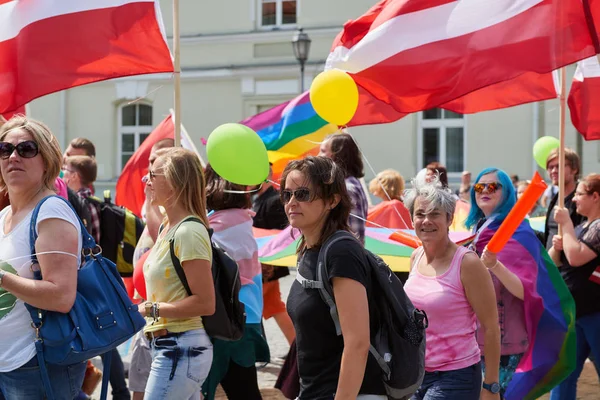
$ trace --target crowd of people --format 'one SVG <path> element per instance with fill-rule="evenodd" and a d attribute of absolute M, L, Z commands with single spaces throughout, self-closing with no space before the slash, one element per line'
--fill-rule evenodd
<path fill-rule="evenodd" d="M 344 133 L 326 137 L 317 156 L 289 162 L 279 183 L 269 181 L 258 187 L 239 186 L 224 179 L 189 150 L 175 147 L 171 138 L 154 143 L 148 162 L 148 173 L 144 178 L 146 200 L 141 213 L 146 225 L 134 251 L 134 276 L 139 276 L 145 285 L 135 287 L 134 297 L 148 324 L 132 339 L 128 382 L 118 350 L 113 350 L 110 379 L 113 399 L 214 399 L 219 384 L 229 399 L 261 399 L 256 365 L 270 360 L 262 319 L 274 318 L 291 347 L 277 385 L 288 398 L 382 400 L 388 398 L 381 371 L 369 349 L 382 316 L 371 298 L 376 290 L 364 249 L 366 227 L 412 229 L 423 245 L 413 251 L 404 290 L 414 305 L 428 315 L 423 382 L 411 397 L 415 400 L 460 399 L 502 399 L 528 347 L 534 345 L 525 315 L 532 288 L 527 282 L 524 260 L 530 258 L 542 266 L 551 257 L 575 301 L 576 367 L 551 393 L 551 400 L 575 400 L 577 382 L 587 358 L 600 362 L 600 277 L 600 214 L 600 174 L 590 174 L 580 180 L 581 164 L 576 152 L 566 149 L 564 208 L 557 205 L 557 194 L 551 188 L 529 213 L 529 217 L 546 215 L 545 232 L 535 232 L 525 219 L 514 235 L 543 244 L 540 252 L 509 245 L 495 254 L 488 247 L 492 233 L 501 224 L 529 184 L 497 168 L 484 168 L 473 181 L 466 170 L 456 191 L 450 190 L 447 171 L 440 163 L 431 163 L 407 185 L 398 171 L 385 170 L 375 176 L 367 189 L 382 202 L 369 207 L 360 149 L 351 135 Z M 82 244 L 79 218 L 96 241 L 111 232 L 102 232 L 99 209 L 92 200 L 97 172 L 94 144 L 83 138 L 74 139 L 63 153 L 47 125 L 20 115 L 0 126 L 0 189 L 7 204 L 0 213 L 0 335 L 0 399 L 44 399 L 30 318 L 24 304 L 65 313 L 73 306 Z M 210 337 L 201 318 L 215 313 L 216 296 L 211 267 L 213 256 L 211 240 L 238 263 L 241 286 L 239 296 L 246 313 L 243 337 L 235 342 Z M 295 280 L 284 305 L 278 279 L 290 274 L 289 269 L 260 264 L 253 228 L 282 230 L 289 225 L 300 233 Z M 101 372 L 90 362 L 68 366 L 48 365 L 54 391 L 58 399 L 86 399 L 98 382 Z M 325 263 L 335 299 L 341 332 L 337 332 L 330 310 L 317 291 L 307 289 L 302 280 L 316 280 L 321 246 L 338 231 L 352 232 L 358 240 L 333 243 L 327 253 Z M 459 202 L 471 204 L 465 223 L 475 236 L 469 247 L 455 245 L 449 234 Z M 42 205 L 35 229 L 39 235 L 35 245 L 43 280 L 33 280 L 29 238 L 31 212 L 42 198 L 55 195 L 70 200 L 51 199 Z M 547 169 L 554 188 L 558 183 L 558 151 L 548 156 Z"/>

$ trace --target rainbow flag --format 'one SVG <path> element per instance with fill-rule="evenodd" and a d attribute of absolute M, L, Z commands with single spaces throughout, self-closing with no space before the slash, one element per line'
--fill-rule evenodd
<path fill-rule="evenodd" d="M 506 392 L 506 399 L 536 399 L 548 392 L 570 374 L 574 370 L 576 359 L 575 311 L 574 301 L 556 266 L 530 226 L 529 221 L 524 220 L 505 247 L 498 254 L 498 258 L 508 269 L 519 277 L 524 287 L 525 320 L 529 343 L 529 347 L 520 362 Z M 476 242 L 476 249 L 480 254 L 498 229 L 502 221 L 494 221 L 483 229 Z"/>
<path fill-rule="evenodd" d="M 296 255 L 296 251 L 300 235 L 299 231 L 295 230 L 292 236 L 292 228 L 289 227 L 281 231 L 271 230 L 270 231 L 254 228 L 254 236 L 257 242 L 259 259 L 261 263 L 279 266 L 295 266 L 297 261 Z M 414 249 L 389 238 L 391 230 L 382 228 L 371 228 L 367 227 L 365 231 L 365 247 L 373 253 L 378 255 L 387 263 L 392 271 L 397 272 L 409 272 L 410 264 L 410 257 Z M 464 241 L 471 239 L 471 235 L 467 232 L 450 232 L 450 238 L 461 246 Z M 414 235 L 414 230 L 401 230 Z"/>
<path fill-rule="evenodd" d="M 320 142 L 327 136 L 338 131 L 338 127 L 327 122 L 317 115 L 309 100 L 309 92 L 307 91 L 293 99 L 268 110 L 248 118 L 240 123 L 256 131 L 263 141 L 268 151 L 269 161 L 273 164 L 274 180 L 278 177 L 290 160 L 302 158 L 306 156 L 318 154 Z"/>

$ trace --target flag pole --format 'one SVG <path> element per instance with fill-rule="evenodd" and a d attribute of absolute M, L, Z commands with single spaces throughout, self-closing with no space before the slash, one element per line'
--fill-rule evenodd
<path fill-rule="evenodd" d="M 565 191 L 564 183 L 565 175 L 565 136 L 566 114 L 566 67 L 562 67 L 560 70 L 560 92 L 559 96 L 560 108 L 559 133 L 559 183 L 558 206 L 562 208 L 564 207 Z M 559 224 L 559 235 L 562 235 L 562 229 Z"/>
<path fill-rule="evenodd" d="M 174 54 L 174 124 L 175 128 L 174 145 L 177 147 L 181 146 L 180 136 L 181 134 L 181 77 L 180 54 L 180 45 L 179 4 L 179 0 L 173 0 L 173 32 Z"/>

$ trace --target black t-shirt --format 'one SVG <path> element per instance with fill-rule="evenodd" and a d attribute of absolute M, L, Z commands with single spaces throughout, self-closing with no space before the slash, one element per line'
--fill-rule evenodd
<path fill-rule="evenodd" d="M 279 194 L 273 187 L 269 187 L 265 192 L 257 196 L 253 203 L 252 209 L 256 214 L 253 221 L 253 226 L 257 228 L 268 229 L 285 229 L 289 224 L 288 219 L 285 213 L 284 207 L 280 199 Z"/>
<path fill-rule="evenodd" d="M 545 231 L 545 241 L 546 249 L 549 250 L 552 246 L 552 240 L 554 235 L 558 234 L 558 225 L 554 218 L 554 209 L 557 204 L 558 198 L 558 194 L 553 197 L 550 203 L 548 209 L 546 216 Z M 570 216 L 574 226 L 578 226 L 586 219 L 576 212 L 576 204 L 573 202 L 574 192 L 565 197 L 564 205 L 569 211 Z M 563 252 L 560 253 L 561 263 L 565 266 L 569 266 L 567 259 Z"/>
<path fill-rule="evenodd" d="M 335 326 L 329 313 L 329 308 L 321 297 L 318 289 L 304 289 L 299 282 L 295 281 L 292 286 L 287 301 L 287 308 L 295 328 L 298 357 L 298 365 L 301 382 L 300 399 L 321 400 L 330 400 L 334 398 L 338 382 L 344 345 L 342 336 L 337 336 Z M 368 299 L 372 296 L 372 283 L 367 260 L 364 250 L 360 244 L 348 241 L 341 241 L 332 245 L 327 254 L 327 266 L 330 279 L 337 277 L 349 278 L 362 284 L 366 288 Z M 369 354 L 360 394 L 372 394 L 385 395 L 381 371 L 374 358 Z M 299 258 L 298 271 L 300 275 L 309 280 L 315 280 L 319 249 L 309 249 Z M 376 310 L 370 301 L 369 306 L 371 340 L 379 324 Z"/>
<path fill-rule="evenodd" d="M 576 318 L 600 312 L 600 285 L 589 280 L 590 277 L 594 271 L 600 264 L 600 219 L 592 221 L 587 227 L 584 223 L 576 227 L 576 234 L 578 239 L 596 253 L 598 256 L 586 264 L 578 267 L 564 266 L 558 268 L 575 301 L 576 307 Z"/>

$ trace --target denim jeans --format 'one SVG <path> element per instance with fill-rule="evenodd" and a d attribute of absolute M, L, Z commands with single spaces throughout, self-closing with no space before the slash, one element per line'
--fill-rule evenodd
<path fill-rule="evenodd" d="M 471 366 L 457 370 L 445 371 L 426 372 L 421 386 L 413 396 L 411 400 L 479 400 L 482 387 L 482 380 L 481 363 L 477 363 Z"/>
<path fill-rule="evenodd" d="M 122 359 L 117 348 L 116 348 L 111 351 L 112 353 L 110 371 L 109 380 L 112 390 L 112 396 L 113 400 L 130 400 L 131 398 L 130 392 L 127 386 L 127 383 L 125 379 L 124 367 Z"/>
<path fill-rule="evenodd" d="M 201 387 L 211 368 L 213 352 L 211 340 L 203 329 L 173 334 L 151 340 L 152 364 L 148 381 L 146 386 L 144 400 L 179 399 L 183 400 L 200 398 Z"/>
<path fill-rule="evenodd" d="M 37 357 L 36 355 L 22 367 L 10 372 L 0 373 L 0 399 L 13 400 L 38 400 L 43 399 L 45 394 Z M 81 363 L 68 366 L 46 365 L 53 393 L 56 400 L 72 400 L 78 393 L 82 385 L 85 373 L 86 366 L 86 362 Z"/>
<path fill-rule="evenodd" d="M 597 313 L 580 317 L 576 321 L 576 365 L 575 369 L 565 380 L 552 390 L 550 400 L 575 400 L 576 396 L 578 379 L 583 369 L 586 359 L 591 355 L 594 360 L 596 371 L 600 371 L 600 313 Z"/>

